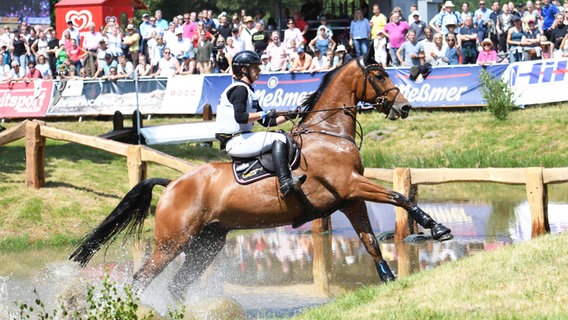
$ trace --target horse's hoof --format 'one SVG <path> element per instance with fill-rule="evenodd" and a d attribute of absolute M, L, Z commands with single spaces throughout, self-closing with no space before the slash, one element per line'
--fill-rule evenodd
<path fill-rule="evenodd" d="M 381 260 L 380 262 L 376 264 L 376 267 L 379 274 L 380 279 L 384 282 L 391 282 L 396 280 L 396 278 L 385 260 Z"/>
<path fill-rule="evenodd" d="M 450 229 L 446 227 L 441 224 L 438 224 L 432 228 L 431 231 L 433 239 L 439 241 L 445 241 L 450 240 L 454 237 L 453 236 Z"/>

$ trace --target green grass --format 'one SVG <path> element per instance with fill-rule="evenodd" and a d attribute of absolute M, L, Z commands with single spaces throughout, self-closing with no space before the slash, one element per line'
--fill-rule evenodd
<path fill-rule="evenodd" d="M 508 246 L 493 252 L 481 252 L 467 258 L 443 264 L 433 269 L 417 273 L 389 284 L 366 287 L 340 297 L 322 307 L 311 309 L 293 318 L 297 319 L 428 319 L 568 319 L 568 290 L 565 285 L 568 279 L 564 266 L 568 263 L 568 257 L 565 253 L 568 248 L 568 233 L 556 236 L 547 235 L 525 243 Z"/>

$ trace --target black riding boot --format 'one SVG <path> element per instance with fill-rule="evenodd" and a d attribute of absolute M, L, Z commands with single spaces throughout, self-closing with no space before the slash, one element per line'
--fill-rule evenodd
<path fill-rule="evenodd" d="M 281 141 L 277 140 L 273 142 L 272 149 L 272 155 L 274 166 L 274 170 L 279 180 L 281 193 L 285 196 L 292 190 L 299 191 L 302 183 L 306 180 L 306 176 L 302 174 L 302 175 L 298 177 L 294 177 L 291 172 L 289 165 L 288 152 L 286 144 Z"/>

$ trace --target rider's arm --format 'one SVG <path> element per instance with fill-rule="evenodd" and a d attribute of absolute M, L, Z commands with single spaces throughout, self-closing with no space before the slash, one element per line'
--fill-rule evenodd
<path fill-rule="evenodd" d="M 263 111 L 247 113 L 247 108 L 248 92 L 246 88 L 242 86 L 235 86 L 228 94 L 228 98 L 232 105 L 233 104 L 235 121 L 242 124 L 255 122 L 262 119 Z"/>

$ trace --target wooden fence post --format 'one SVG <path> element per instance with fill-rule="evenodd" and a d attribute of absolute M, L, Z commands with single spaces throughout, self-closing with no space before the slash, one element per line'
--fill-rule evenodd
<path fill-rule="evenodd" d="M 532 167 L 530 168 L 526 168 L 525 174 L 526 178 L 526 188 L 528 201 L 532 219 L 532 238 L 534 238 L 545 233 L 550 232 L 550 227 L 548 219 L 547 206 L 547 187 L 544 183 L 543 174 L 543 167 Z"/>
<path fill-rule="evenodd" d="M 395 168 L 393 172 L 393 191 L 398 192 L 407 197 L 409 197 L 411 192 L 411 176 L 409 168 Z M 399 207 L 395 207 L 396 219 L 394 241 L 401 241 L 410 234 L 409 224 L 408 219 L 408 215 L 407 211 L 403 208 Z"/>
<path fill-rule="evenodd" d="M 312 234 L 316 234 L 332 230 L 331 219 L 329 215 L 328 217 L 316 219 L 312 221 Z"/>
<path fill-rule="evenodd" d="M 147 163 L 142 161 L 141 149 L 141 145 L 132 145 L 128 147 L 127 157 L 128 177 L 130 186 L 132 187 L 145 179 L 146 179 L 147 167 Z"/>
<path fill-rule="evenodd" d="M 26 186 L 38 189 L 45 185 L 45 138 L 41 136 L 39 123 L 35 121 L 31 121 L 26 124 Z"/>

